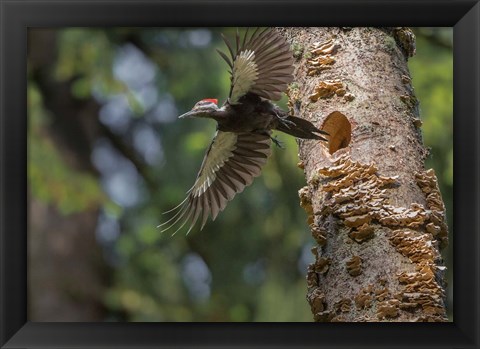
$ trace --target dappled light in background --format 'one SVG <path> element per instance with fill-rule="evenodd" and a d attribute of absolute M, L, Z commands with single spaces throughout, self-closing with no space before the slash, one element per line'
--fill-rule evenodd
<path fill-rule="evenodd" d="M 72 28 L 57 30 L 29 30 L 29 44 L 32 50 L 47 43 L 53 47 L 45 57 L 30 52 L 28 90 L 29 136 L 29 242 L 32 253 L 29 258 L 31 311 L 28 318 L 33 321 L 75 320 L 80 321 L 312 321 L 312 316 L 306 300 L 305 271 L 314 258 L 310 250 L 313 244 L 297 192 L 305 183 L 303 171 L 297 168 L 297 144 L 291 136 L 278 134 L 286 149 L 275 148 L 261 176 L 200 232 L 195 228 L 187 238 L 182 231 L 173 237 L 155 228 L 167 217 L 161 214 L 178 204 L 192 184 L 215 129 L 214 122 L 206 120 L 178 120 L 177 116 L 188 110 L 201 98 L 218 98 L 221 104 L 228 94 L 229 77 L 226 65 L 214 49 L 222 47 L 220 34 L 233 35 L 234 28 L 142 29 L 138 28 L 86 29 Z M 436 169 L 451 224 L 453 175 L 452 128 L 452 57 L 450 28 L 418 28 L 417 54 L 409 62 L 424 124 L 422 128 L 426 145 L 432 148 L 427 164 Z M 50 231 L 67 239 L 75 231 L 80 242 L 72 261 L 58 238 L 48 239 Z M 38 253 L 51 241 L 58 241 L 50 254 Z M 41 276 L 55 274 L 47 288 L 41 283 Z M 71 314 L 81 308 L 92 310 Z M 280 104 L 286 108 L 285 97 Z"/>
<path fill-rule="evenodd" d="M 109 143 L 105 141 L 99 140 L 95 146 L 92 153 L 92 162 L 100 172 L 102 174 L 101 181 L 103 189 L 116 204 L 123 207 L 129 207 L 137 205 L 140 201 L 139 185 L 140 179 L 138 172 L 132 164 L 126 159 Z"/>
<path fill-rule="evenodd" d="M 209 299 L 211 294 L 211 288 L 210 286 L 212 277 L 208 267 L 202 258 L 198 255 L 193 253 L 189 253 L 182 259 L 182 274 L 183 280 L 189 292 L 190 298 L 194 301 L 199 302 L 203 302 Z"/>

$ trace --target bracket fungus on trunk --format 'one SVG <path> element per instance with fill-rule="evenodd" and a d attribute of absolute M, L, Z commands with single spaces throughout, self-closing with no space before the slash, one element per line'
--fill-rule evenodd
<path fill-rule="evenodd" d="M 321 167 L 309 182 L 309 186 L 302 188 L 300 194 L 302 206 L 306 209 L 313 234 L 320 243 L 312 249 L 316 260 L 309 268 L 309 288 L 315 290 L 321 279 L 329 270 L 332 260 L 322 253 L 323 247 L 328 247 L 328 225 L 329 217 L 335 217 L 335 225 L 346 230 L 348 238 L 359 244 L 374 238 L 375 232 L 381 228 L 394 248 L 416 266 L 413 272 L 402 272 L 397 275 L 398 286 L 390 289 L 386 286 L 370 285 L 351 297 L 338 300 L 329 316 L 325 316 L 328 305 L 326 301 L 322 302 L 325 306 L 321 316 L 316 317 L 323 321 L 341 321 L 339 304 L 355 304 L 358 309 L 373 306 L 375 310 L 373 315 L 377 320 L 400 318 L 403 311 L 411 313 L 421 309 L 423 313 L 415 319 L 421 321 L 443 321 L 446 317 L 443 305 L 444 294 L 439 279 L 444 268 L 436 265 L 442 261 L 435 244 L 446 243 L 446 224 L 444 220 L 444 209 L 434 172 L 430 170 L 416 174 L 417 184 L 426 197 L 426 207 L 419 203 L 413 203 L 406 207 L 391 205 L 391 191 L 398 187 L 398 176 L 382 176 L 374 163 L 365 164 L 352 160 L 349 153 L 337 156 L 330 165 Z M 360 255 L 353 255 L 346 261 L 345 269 L 350 276 L 354 277 L 360 275 L 364 267 L 364 257 Z M 312 196 L 309 187 L 321 191 L 322 210 L 315 212 L 312 205 Z M 373 320 L 367 317 L 365 321 Z"/>
<path fill-rule="evenodd" d="M 357 276 L 361 274 L 362 270 L 362 261 L 361 257 L 357 256 L 352 256 L 346 263 L 346 268 L 348 272 L 351 276 Z"/>
<path fill-rule="evenodd" d="M 332 38 L 322 43 L 318 42 L 313 44 L 311 49 L 309 52 L 309 59 L 307 60 L 307 64 L 308 70 L 307 75 L 312 76 L 317 75 L 323 71 L 332 68 L 332 64 L 336 63 L 335 62 L 335 58 L 333 56 L 340 47 L 340 45 L 335 42 L 334 38 Z"/>
<path fill-rule="evenodd" d="M 327 80 L 321 81 L 316 85 L 313 93 L 308 98 L 313 102 L 317 102 L 319 98 L 330 98 L 336 95 L 340 97 L 344 96 L 347 92 L 346 88 L 344 84 L 341 80 L 336 79 L 334 80 Z"/>

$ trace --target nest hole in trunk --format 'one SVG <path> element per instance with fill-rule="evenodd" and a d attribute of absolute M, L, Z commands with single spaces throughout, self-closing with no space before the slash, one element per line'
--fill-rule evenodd
<path fill-rule="evenodd" d="M 323 124 L 321 128 L 324 131 L 328 132 L 328 148 L 331 155 L 340 149 L 348 147 L 350 143 L 351 139 L 351 124 L 345 115 L 337 111 L 335 111 L 328 115 Z"/>

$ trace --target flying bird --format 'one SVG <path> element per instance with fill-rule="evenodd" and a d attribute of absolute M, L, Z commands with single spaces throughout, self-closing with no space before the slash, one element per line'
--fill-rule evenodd
<path fill-rule="evenodd" d="M 290 115 L 271 102 L 279 100 L 289 84 L 293 81 L 293 56 L 289 46 L 283 37 L 275 30 L 258 28 L 250 35 L 246 32 L 242 41 L 237 30 L 234 46 L 221 34 L 230 55 L 217 50 L 230 68 L 230 90 L 228 98 L 220 108 L 217 99 L 211 98 L 203 99 L 196 103 L 190 111 L 180 116 L 179 119 L 192 118 L 209 118 L 217 121 L 217 131 L 206 153 L 194 184 L 187 193 L 187 197 L 177 206 L 166 213 L 172 213 L 173 217 L 157 227 L 167 226 L 162 232 L 180 224 L 174 233 L 178 232 L 186 223 L 190 222 L 187 235 L 201 216 L 201 231 L 209 216 L 214 220 L 236 194 L 242 192 L 261 172 L 262 167 L 271 153 L 271 141 L 280 146 L 279 142 L 271 136 L 272 130 L 278 130 L 298 138 L 326 141 L 322 134 L 328 135 L 306 120 Z"/>

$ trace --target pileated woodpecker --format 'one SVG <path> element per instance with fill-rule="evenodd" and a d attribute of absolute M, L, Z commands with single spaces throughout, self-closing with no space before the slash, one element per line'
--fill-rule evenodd
<path fill-rule="evenodd" d="M 261 170 L 271 152 L 271 141 L 279 145 L 278 141 L 271 137 L 271 130 L 275 129 L 299 138 L 325 140 L 320 134 L 327 134 L 306 120 L 289 115 L 270 101 L 278 101 L 293 78 L 293 56 L 288 45 L 282 36 L 274 30 L 268 29 L 261 30 L 257 28 L 252 35 L 248 36 L 248 29 L 241 43 L 237 30 L 235 50 L 227 39 L 222 35 L 231 57 L 217 50 L 230 67 L 231 81 L 229 97 L 219 109 L 216 99 L 204 99 L 196 103 L 193 109 L 178 118 L 210 118 L 217 121 L 217 131 L 207 151 L 193 187 L 188 191 L 185 200 L 168 212 L 177 211 L 169 220 L 159 226 L 171 223 L 164 231 L 169 229 L 178 223 L 182 223 L 174 234 L 190 221 L 189 233 L 201 215 L 203 228 L 210 213 L 213 221 L 234 196 L 252 183 L 254 177 L 260 176 Z"/>

